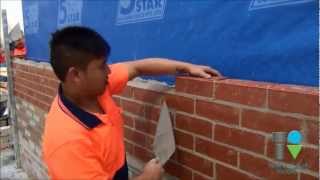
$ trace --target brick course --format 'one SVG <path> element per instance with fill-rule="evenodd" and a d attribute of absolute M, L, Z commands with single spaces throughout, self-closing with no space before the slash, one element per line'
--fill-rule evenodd
<path fill-rule="evenodd" d="M 319 95 L 318 88 L 267 83 L 229 79 L 223 80 L 209 80 L 187 77 L 176 77 L 176 88 L 171 91 L 160 91 L 138 86 L 128 85 L 123 93 L 114 97 L 115 101 L 124 109 L 126 147 L 127 153 L 145 162 L 154 156 L 152 152 L 152 144 L 161 104 L 165 99 L 171 112 L 177 146 L 177 150 L 165 167 L 166 172 L 181 179 L 186 180 L 217 179 L 215 180 L 245 179 L 317 179 L 319 164 L 318 148 L 319 142 Z M 58 81 L 50 68 L 48 64 L 28 61 L 13 61 L 15 95 L 17 100 L 18 123 L 21 147 L 22 165 L 29 175 L 38 179 L 47 179 L 46 169 L 41 160 L 41 136 L 43 132 L 44 120 L 53 99 L 57 92 Z M 296 129 L 302 131 L 304 138 L 303 149 L 297 160 L 293 160 L 285 150 L 285 161 L 279 163 L 285 167 L 295 166 L 305 161 L 308 167 L 292 174 L 281 174 L 273 167 L 277 162 L 274 158 L 274 151 L 271 139 L 271 133 L 275 131 L 288 131 Z"/>

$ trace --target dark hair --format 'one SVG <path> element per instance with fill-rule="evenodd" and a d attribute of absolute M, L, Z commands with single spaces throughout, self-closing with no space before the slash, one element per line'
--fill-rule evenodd
<path fill-rule="evenodd" d="M 86 71 L 87 66 L 91 60 L 99 58 L 107 58 L 110 53 L 110 47 L 106 40 L 100 35 L 95 31 L 91 29 L 86 27 L 70 26 L 57 31 L 53 33 L 50 42 L 50 63 L 55 73 L 60 80 L 64 81 L 69 68 L 72 67 L 76 67 Z"/>

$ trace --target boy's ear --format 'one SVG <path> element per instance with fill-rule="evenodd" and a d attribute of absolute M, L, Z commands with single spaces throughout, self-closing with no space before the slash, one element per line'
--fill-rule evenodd
<path fill-rule="evenodd" d="M 81 81 L 80 79 L 82 78 L 80 78 L 81 74 L 80 72 L 77 68 L 73 67 L 70 67 L 67 72 L 66 76 L 66 80 L 70 82 L 77 83 Z"/>

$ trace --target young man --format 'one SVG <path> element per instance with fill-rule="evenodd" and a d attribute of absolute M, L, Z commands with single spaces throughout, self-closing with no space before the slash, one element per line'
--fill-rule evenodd
<path fill-rule="evenodd" d="M 121 111 L 116 105 L 112 99 L 112 95 L 119 93 L 126 85 L 127 81 L 141 75 L 150 75 L 175 74 L 178 72 L 184 72 L 196 76 L 207 78 L 221 75 L 217 71 L 205 66 L 201 66 L 175 61 L 153 58 L 136 61 L 107 65 L 106 61 L 110 53 L 110 48 L 108 44 L 99 34 L 92 30 L 84 27 L 67 27 L 54 33 L 50 42 L 50 62 L 55 73 L 61 82 L 57 96 L 53 102 L 45 123 L 45 129 L 43 139 L 43 150 L 44 160 L 48 168 L 49 176 L 53 179 L 95 179 L 100 180 L 119 179 L 123 180 L 128 179 L 128 169 L 125 157 L 125 150 L 123 136 L 123 120 L 121 116 Z M 157 180 L 161 178 L 162 168 L 158 160 L 154 159 L 147 163 L 142 174 L 134 179 L 141 180 Z"/>

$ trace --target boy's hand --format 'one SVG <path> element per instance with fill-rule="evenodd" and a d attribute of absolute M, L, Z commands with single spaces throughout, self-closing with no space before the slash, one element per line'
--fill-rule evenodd
<path fill-rule="evenodd" d="M 208 66 L 196 65 L 190 64 L 186 70 L 188 71 L 186 72 L 190 74 L 190 75 L 199 77 L 204 78 L 218 77 L 222 77 L 222 75 L 216 70 Z"/>
<path fill-rule="evenodd" d="M 153 159 L 149 161 L 145 166 L 142 174 L 133 180 L 161 180 L 162 176 L 164 172 L 164 171 L 160 162 L 158 159 Z"/>
<path fill-rule="evenodd" d="M 146 179 L 153 180 L 161 180 L 162 175 L 164 171 L 160 162 L 158 159 L 153 159 L 151 160 L 145 165 L 143 173 L 145 175 Z"/>
<path fill-rule="evenodd" d="M 179 61 L 170 60 L 166 59 L 158 58 L 149 58 L 147 59 L 132 61 L 124 62 L 126 65 L 128 69 L 129 74 L 129 78 L 130 80 L 138 76 L 147 75 L 166 75 L 168 74 L 175 75 L 178 73 L 187 73 L 192 76 L 195 76 L 203 78 L 208 78 L 215 77 L 222 78 L 221 74 L 216 70 L 208 66 L 196 65 Z"/>

